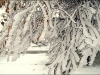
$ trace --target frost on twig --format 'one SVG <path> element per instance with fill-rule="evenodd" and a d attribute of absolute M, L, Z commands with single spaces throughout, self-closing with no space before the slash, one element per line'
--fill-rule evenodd
<path fill-rule="evenodd" d="M 65 17 L 64 20 L 60 20 L 60 22 L 57 18 L 56 29 L 55 27 L 57 34 L 56 32 L 57 37 L 52 38 L 52 41 L 50 47 L 51 45 L 50 52 L 49 50 L 48 54 L 51 58 L 50 57 L 50 62 L 47 64 L 51 64 L 49 66 L 50 72 L 48 73 L 53 73 L 58 72 L 59 67 L 60 69 L 60 74 L 67 74 L 71 73 L 77 69 L 79 67 L 81 67 L 87 65 L 92 65 L 94 60 L 96 56 L 96 53 L 100 50 L 96 48 L 97 46 L 99 49 L 100 44 L 99 43 L 100 32 L 99 31 L 99 23 L 97 23 L 100 21 L 99 19 L 95 19 L 99 17 L 96 17 L 97 13 L 98 15 L 99 10 L 94 8 L 95 7 L 95 3 L 94 5 L 89 1 L 87 1 L 87 2 L 77 8 L 77 12 L 76 9 L 70 18 L 71 18 L 70 20 L 68 19 L 67 18 L 69 14 L 67 13 L 66 19 Z M 76 23 L 73 21 L 74 19 L 76 22 Z M 60 65 L 60 67 L 57 66 Z M 63 14 L 65 15 L 64 12 Z M 72 18 L 73 16 L 73 20 Z M 98 22 L 97 21 L 98 20 Z"/>
<path fill-rule="evenodd" d="M 8 0 L 5 5 L 6 9 L 6 16 L 3 17 L 7 19 L 7 20 L 4 25 L 3 28 L 0 33 L 0 56 L 4 56 L 8 55 L 8 59 L 9 61 L 9 56 L 12 56 L 12 61 L 14 61 L 19 57 L 21 53 L 25 53 L 28 47 L 30 46 L 31 42 L 40 46 L 50 44 L 49 50 L 47 54 L 49 56 L 50 60 L 47 64 L 48 64 L 49 72 L 47 73 L 51 74 L 53 74 L 52 73 L 56 75 L 59 74 L 63 75 L 64 74 L 70 74 L 78 68 L 86 65 L 92 65 L 95 59 L 96 55 L 100 48 L 100 22 L 100 5 L 98 2 L 100 1 L 83 1 L 78 5 L 73 5 L 71 9 L 69 8 L 68 10 L 63 7 L 62 8 L 63 4 L 62 0 L 61 1 L 62 5 L 57 2 L 59 1 L 53 0 L 55 1 L 45 0 L 38 1 L 40 0 L 26 1 L 27 0 L 12 1 Z M 66 4 L 66 8 L 70 7 L 72 6 L 67 3 Z"/>

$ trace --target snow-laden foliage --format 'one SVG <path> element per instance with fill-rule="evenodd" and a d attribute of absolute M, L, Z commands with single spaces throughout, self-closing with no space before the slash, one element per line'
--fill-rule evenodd
<path fill-rule="evenodd" d="M 16 60 L 20 55 L 21 53 L 25 53 L 28 47 L 30 46 L 31 42 L 37 44 L 45 45 L 46 44 L 50 44 L 50 49 L 49 47 L 48 55 L 50 58 L 50 60 L 48 64 L 49 72 L 49 74 L 59 74 L 63 75 L 65 74 L 69 74 L 76 70 L 79 67 L 81 67 L 85 65 L 92 65 L 96 55 L 100 48 L 100 22 L 100 5 L 99 1 L 83 1 L 78 4 L 74 5 L 72 3 L 72 7 L 68 4 L 63 4 L 58 3 L 63 1 L 62 0 L 58 1 L 59 0 L 33 0 L 29 1 L 23 0 L 16 0 L 10 1 L 12 0 L 6 0 L 4 6 L 5 4 L 6 10 L 6 14 L 3 14 L 4 22 L 2 22 L 3 28 L 1 32 L 0 33 L 0 56 L 4 56 L 8 55 L 8 59 L 9 61 L 9 56 L 12 56 L 12 61 Z"/>

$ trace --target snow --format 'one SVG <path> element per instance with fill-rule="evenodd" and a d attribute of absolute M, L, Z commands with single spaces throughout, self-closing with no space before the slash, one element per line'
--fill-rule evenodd
<path fill-rule="evenodd" d="M 29 54 L 21 55 L 20 58 L 19 57 L 16 61 L 12 62 L 11 61 L 7 62 L 6 58 L 0 57 L 0 74 L 46 74 L 48 73 L 48 69 L 45 64 L 49 61 L 48 56 L 47 57 L 46 53 L 42 53 L 38 54 Z M 100 66 L 87 66 L 89 67 L 78 68 L 73 74 L 100 74 Z M 49 46 L 41 47 L 36 47 L 34 48 L 32 47 L 37 45 L 31 44 L 31 45 L 28 49 L 27 51 L 33 51 L 31 50 L 36 51 L 48 51 Z M 0 9 L 0 22 L 2 19 L 1 17 L 4 12 L 4 9 Z M 2 30 L 2 27 L 0 23 L 0 30 Z"/>
<path fill-rule="evenodd" d="M 79 68 L 72 74 L 100 74 L 100 66 L 94 66 L 96 67 L 92 66 L 88 66 L 88 67 Z"/>
<path fill-rule="evenodd" d="M 2 58 L 0 60 L 0 74 L 47 74 L 48 73 L 48 69 L 45 65 L 47 61 L 48 63 L 48 56 L 47 58 L 46 54 L 27 54 L 23 56 L 22 54 L 21 57 L 16 60 L 18 61 L 13 62 L 9 61 L 11 62 L 7 62 L 7 60 Z"/>
<path fill-rule="evenodd" d="M 42 46 L 38 47 L 38 46 L 32 43 L 31 44 L 31 45 L 28 49 L 28 51 L 41 51 L 39 50 L 44 51 L 48 51 L 49 47 L 49 45 L 47 46 Z"/>
<path fill-rule="evenodd" d="M 1 8 L 0 10 L 0 22 L 2 21 L 3 17 L 2 19 L 1 15 L 2 17 L 5 11 L 5 9 Z M 0 24 L 0 30 L 2 30 L 1 22 Z"/>
<path fill-rule="evenodd" d="M 0 58 L 0 74 L 47 74 L 48 72 L 48 68 L 44 65 L 48 62 L 48 58 L 45 53 L 41 54 L 27 54 L 23 56 L 22 54 L 21 57 L 16 60 L 15 62 L 10 62 L 12 61 L 8 62 L 7 61 L 7 60 L 3 58 Z M 100 66 L 94 66 L 96 67 L 91 66 L 89 67 L 78 68 L 73 74 L 100 74 Z"/>

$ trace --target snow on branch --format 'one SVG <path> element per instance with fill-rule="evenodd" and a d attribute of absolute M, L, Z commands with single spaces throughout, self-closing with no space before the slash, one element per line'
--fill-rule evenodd
<path fill-rule="evenodd" d="M 64 74 L 70 74 L 74 72 L 78 67 L 82 67 L 86 65 L 92 65 L 96 56 L 97 53 L 100 49 L 100 3 L 97 3 L 100 1 L 83 1 L 79 3 L 81 4 L 76 5 L 72 6 L 67 3 L 65 8 L 62 0 L 60 4 L 58 0 L 50 1 L 52 0 L 44 0 L 38 1 L 40 0 L 32 1 L 28 1 L 24 0 L 14 1 L 7 0 L 4 5 L 6 9 L 6 14 L 2 16 L 4 20 L 6 17 L 6 21 L 3 23 L 3 27 L 0 33 L 0 56 L 4 56 L 8 55 L 8 62 L 9 60 L 9 56 L 12 56 L 12 61 L 14 61 L 19 57 L 21 53 L 25 54 L 27 50 L 31 43 L 43 45 L 48 44 L 50 44 L 50 46 L 49 50 L 47 54 L 49 56 L 50 60 L 47 64 L 49 69 L 49 74 L 53 74 L 52 73 L 56 75 L 59 74 L 63 75 Z M 70 8 L 67 10 L 68 6 L 69 7 L 72 7 Z"/>

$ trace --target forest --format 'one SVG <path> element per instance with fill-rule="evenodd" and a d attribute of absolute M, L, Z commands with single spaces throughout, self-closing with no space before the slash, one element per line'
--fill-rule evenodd
<path fill-rule="evenodd" d="M 94 61 L 97 55 L 100 56 L 100 52 L 99 54 L 100 48 L 100 1 L 98 0 L 50 0 L 0 0 L 0 8 L 5 8 L 5 14 L 2 14 L 3 20 L 1 21 L 2 29 L 0 32 L 0 57 L 8 56 L 7 57 L 7 61 L 9 61 L 9 57 L 12 56 L 12 61 L 16 61 L 20 56 L 21 54 L 25 54 L 27 50 L 28 46 L 29 48 L 32 42 L 33 43 L 39 46 L 45 46 L 50 45 L 47 55 L 48 55 L 50 60 L 49 61 L 46 65 L 49 69 L 48 74 L 52 74 L 56 75 L 58 74 L 63 75 L 70 74 L 78 68 L 80 67 L 92 65 L 94 64 Z M 99 58 L 95 60 L 100 60 L 100 58 Z"/>

